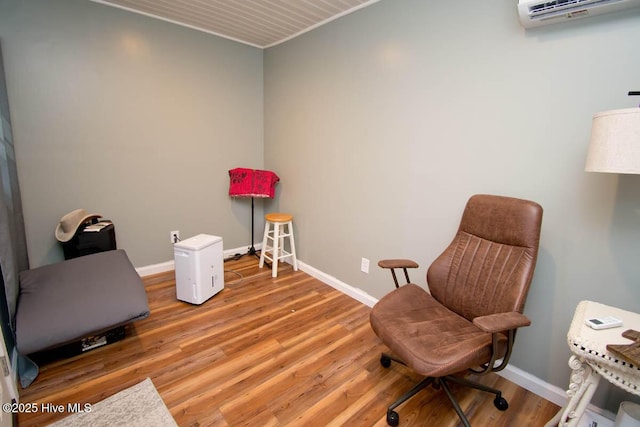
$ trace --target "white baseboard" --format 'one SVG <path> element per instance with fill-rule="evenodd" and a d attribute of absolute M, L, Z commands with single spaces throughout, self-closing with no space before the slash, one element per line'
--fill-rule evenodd
<path fill-rule="evenodd" d="M 562 407 L 567 403 L 568 397 L 565 390 L 544 381 L 539 378 L 534 376 L 523 370 L 512 365 L 508 365 L 503 371 L 498 372 L 498 374 L 521 387 L 545 399 Z M 616 415 L 609 411 L 589 404 L 584 414 L 577 427 L 591 427 L 591 421 L 597 422 L 597 427 L 613 427 Z"/>
<path fill-rule="evenodd" d="M 142 277 L 162 273 L 173 270 L 175 265 L 173 260 L 161 263 L 140 267 L 136 268 L 136 272 Z"/>
<path fill-rule="evenodd" d="M 503 371 L 498 372 L 499 375 L 517 384 L 541 397 L 542 397 L 551 402 L 561 406 L 565 404 L 567 400 L 567 396 L 565 390 L 547 383 L 523 370 L 512 365 L 508 365 Z"/>
<path fill-rule="evenodd" d="M 175 269 L 175 265 L 174 260 L 170 260 L 162 263 L 145 266 L 136 268 L 136 272 L 142 277 L 166 272 L 171 271 Z M 247 253 L 248 249 L 247 247 L 241 247 L 232 249 L 223 250 L 223 255 L 224 259 L 234 256 L 238 254 L 243 254 Z M 256 250 L 260 250 L 263 243 L 259 243 L 254 246 Z"/>
<path fill-rule="evenodd" d="M 305 263 L 298 260 L 298 268 L 313 277 L 334 288 L 370 307 L 372 307 L 377 301 L 377 299 L 360 289 L 347 284 Z"/>
<path fill-rule="evenodd" d="M 509 365 L 498 374 L 521 387 L 545 399 L 562 407 L 568 400 L 565 390 L 544 381 L 513 365 Z M 361 289 L 352 286 L 303 262 L 298 259 L 298 268 L 313 277 L 353 298 L 369 307 L 373 307 L 378 300 Z M 613 427 L 616 415 L 611 412 L 590 404 L 577 427 L 591 427 L 591 421 L 597 422 L 597 427 Z M 174 269 L 174 260 L 143 267 L 135 269 L 140 276 L 162 273 Z M 242 247 L 223 251 L 225 259 L 240 253 L 246 253 L 246 248 Z M 257 250 L 261 249 L 261 244 L 255 245 Z"/>

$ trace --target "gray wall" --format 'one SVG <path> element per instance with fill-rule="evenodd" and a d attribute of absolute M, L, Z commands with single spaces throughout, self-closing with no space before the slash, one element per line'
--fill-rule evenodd
<path fill-rule="evenodd" d="M 587 173 L 583 172 L 592 115 L 601 110 L 632 107 L 640 101 L 626 97 L 628 90 L 639 90 L 640 15 L 639 10 L 526 32 L 517 22 L 516 1 L 486 1 L 479 8 L 477 0 L 438 2 L 419 0 L 384 0 L 369 7 L 265 52 L 265 167 L 277 171 L 282 180 L 280 197 L 271 207 L 294 213 L 299 259 L 378 298 L 393 288 L 390 275 L 373 266 L 381 258 L 406 257 L 417 260 L 422 266 L 412 279 L 424 285 L 426 268 L 452 238 L 467 198 L 474 193 L 494 193 L 537 200 L 545 209 L 539 262 L 525 312 L 534 324 L 520 332 L 512 364 L 548 382 L 566 388 L 569 375 L 566 334 L 575 306 L 580 300 L 589 299 L 640 312 L 640 177 Z M 602 392 L 596 402 L 616 411 L 618 402 L 615 393 Z M 360 272 L 361 256 L 373 261 L 370 275 Z"/>
<path fill-rule="evenodd" d="M 265 210 L 284 210 L 295 214 L 297 248 L 301 261 L 379 298 L 391 289 L 390 278 L 374 266 L 378 258 L 411 257 L 422 265 L 412 279 L 423 284 L 426 268 L 453 236 L 466 198 L 477 192 L 497 193 L 536 200 L 546 208 L 539 264 L 525 312 L 534 323 L 519 334 L 513 364 L 563 389 L 568 379 L 566 332 L 577 301 L 589 299 L 640 312 L 640 177 L 584 173 L 583 168 L 592 115 L 599 111 L 637 105 L 625 93 L 638 88 L 640 13 L 635 11 L 526 32 L 517 23 L 516 2 L 484 2 L 480 10 L 476 1 L 428 2 L 421 0 L 385 0 L 272 49 L 263 51 L 83 0 L 0 0 L 0 30 L 32 267 L 62 258 L 52 232 L 60 216 L 80 206 L 115 220 L 119 242 L 138 267 L 172 259 L 168 231 L 180 228 L 183 237 L 202 232 L 224 236 L 226 249 L 246 245 L 249 240 L 249 203 L 228 199 L 228 169 L 238 166 L 273 169 L 281 177 L 276 200 L 266 202 Z M 620 396 L 605 387 L 596 403 L 614 410 Z M 372 260 L 371 274 L 359 273 L 361 256 Z M 258 240 L 262 222 L 256 221 Z"/>
<path fill-rule="evenodd" d="M 224 248 L 237 248 L 250 242 L 250 202 L 228 198 L 228 170 L 235 167 L 261 168 L 263 164 L 263 51 L 143 16 L 83 0 L 43 1 L 0 0 L 0 37 L 4 50 L 7 82 L 25 216 L 30 261 L 32 267 L 62 259 L 62 252 L 53 234 L 57 221 L 67 212 L 81 207 L 115 221 L 118 246 L 125 249 L 137 267 L 173 260 L 169 231 L 179 229 L 183 239 L 202 232 L 224 237 Z M 261 218 L 262 207 L 259 202 L 257 217 Z"/>

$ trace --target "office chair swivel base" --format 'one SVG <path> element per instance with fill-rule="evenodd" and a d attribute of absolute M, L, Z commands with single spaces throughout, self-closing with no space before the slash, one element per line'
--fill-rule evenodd
<path fill-rule="evenodd" d="M 430 385 L 437 389 L 442 387 L 460 419 L 465 427 L 470 427 L 469 422 L 457 401 L 451 392 L 447 383 L 449 381 L 474 388 L 483 391 L 495 394 L 496 396 L 493 402 L 495 407 L 500 411 L 504 411 L 508 409 L 508 403 L 506 399 L 501 396 L 501 391 L 469 380 L 453 376 L 446 376 L 441 378 L 427 377 L 403 395 L 387 409 L 387 425 L 394 427 L 399 426 L 399 414 L 393 410 L 423 389 Z M 380 359 L 381 365 L 386 368 L 390 367 L 392 360 L 406 366 L 405 362 L 383 353 Z"/>

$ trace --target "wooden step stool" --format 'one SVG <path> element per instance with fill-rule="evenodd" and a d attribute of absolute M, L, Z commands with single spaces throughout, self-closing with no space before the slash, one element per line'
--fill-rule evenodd
<path fill-rule="evenodd" d="M 293 231 L 292 224 L 293 215 L 284 213 L 270 213 L 265 215 L 265 227 L 259 264 L 260 269 L 264 266 L 265 259 L 271 261 L 272 265 L 272 277 L 277 277 L 278 269 L 278 261 L 291 257 L 294 272 L 298 270 Z M 290 252 L 285 251 L 285 238 L 289 238 L 289 244 Z"/>

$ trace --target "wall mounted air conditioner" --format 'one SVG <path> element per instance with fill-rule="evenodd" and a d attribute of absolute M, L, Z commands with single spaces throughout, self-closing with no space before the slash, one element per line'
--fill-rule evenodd
<path fill-rule="evenodd" d="M 530 28 L 573 20 L 613 12 L 636 7 L 640 7 L 640 0 L 557 0 L 553 1 L 533 0 L 519 0 L 518 7 L 519 19 L 524 28 Z"/>

